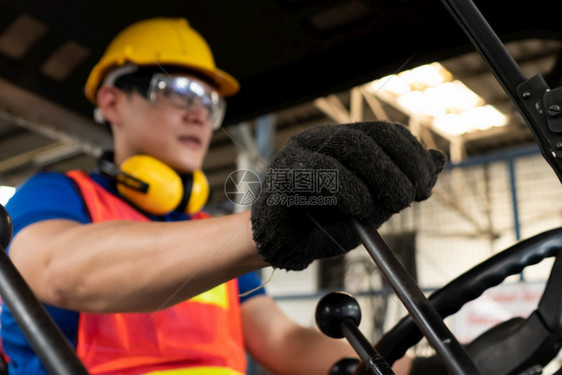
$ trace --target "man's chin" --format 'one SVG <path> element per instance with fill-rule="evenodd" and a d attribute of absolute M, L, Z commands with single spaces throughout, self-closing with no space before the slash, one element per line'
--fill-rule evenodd
<path fill-rule="evenodd" d="M 169 165 L 177 172 L 181 174 L 190 173 L 194 171 L 202 168 L 203 161 L 200 155 L 187 155 L 183 154 L 180 158 L 177 157 L 171 160 Z"/>
<path fill-rule="evenodd" d="M 201 164 L 199 163 L 183 163 L 171 167 L 179 174 L 185 174 L 192 173 L 196 170 L 198 170 L 202 168 Z"/>

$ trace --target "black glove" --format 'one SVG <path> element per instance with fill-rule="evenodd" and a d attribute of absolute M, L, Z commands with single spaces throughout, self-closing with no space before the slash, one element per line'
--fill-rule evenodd
<path fill-rule="evenodd" d="M 409 206 L 413 202 L 427 199 L 445 162 L 444 154 L 435 150 L 428 150 L 401 124 L 379 121 L 313 128 L 291 137 L 284 148 L 273 157 L 259 197 L 253 205 L 251 218 L 254 239 L 262 258 L 274 267 L 290 270 L 303 270 L 314 260 L 343 254 L 359 245 L 359 240 L 349 222 L 350 216 L 378 227 L 396 213 Z"/>

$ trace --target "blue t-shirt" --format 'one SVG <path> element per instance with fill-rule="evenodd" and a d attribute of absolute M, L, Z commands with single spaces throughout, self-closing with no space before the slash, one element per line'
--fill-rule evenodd
<path fill-rule="evenodd" d="M 89 223 L 88 213 L 73 181 L 64 174 L 53 172 L 43 172 L 34 176 L 17 188 L 16 192 L 5 206 L 13 222 L 13 233 L 14 237 L 22 228 L 36 222 L 49 219 L 68 219 L 83 223 Z M 10 375 L 48 374 L 31 348 L 7 307 L 2 303 L 1 330 L 2 344 L 6 353 L 10 358 Z M 47 311 L 58 325 L 73 347 L 75 347 L 78 328 L 78 312 L 59 308 L 45 304 Z M 261 282 L 255 273 L 249 273 L 238 278 L 239 290 L 241 294 L 251 291 L 248 295 L 239 298 L 241 303 L 256 295 L 265 294 L 264 288 L 259 288 Z M 152 221 L 175 221 L 190 220 L 189 215 L 174 211 L 164 216 L 147 215 Z M 100 174 L 92 173 L 91 177 L 112 194 L 119 195 L 113 182 Z"/>

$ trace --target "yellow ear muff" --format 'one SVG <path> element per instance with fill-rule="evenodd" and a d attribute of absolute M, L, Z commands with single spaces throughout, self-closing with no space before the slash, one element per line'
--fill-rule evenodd
<path fill-rule="evenodd" d="M 192 181 L 191 191 L 189 195 L 189 199 L 185 208 L 185 212 L 189 214 L 194 214 L 201 210 L 207 201 L 209 197 L 209 184 L 207 178 L 201 170 L 197 170 L 193 172 Z"/>
<path fill-rule="evenodd" d="M 118 182 L 117 187 L 119 192 L 128 200 L 143 210 L 158 215 L 163 215 L 177 208 L 183 196 L 184 192 L 183 184 L 179 175 L 172 169 L 160 161 L 152 157 L 145 155 L 136 155 L 124 161 L 120 168 L 125 175 L 121 174 L 117 176 Z M 140 191 L 134 188 L 128 187 L 126 182 L 122 180 L 127 178 L 127 174 L 147 184 L 149 189 L 145 192 Z"/>

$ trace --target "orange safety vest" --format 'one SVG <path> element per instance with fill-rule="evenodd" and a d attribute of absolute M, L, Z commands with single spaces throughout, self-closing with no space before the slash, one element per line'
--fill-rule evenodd
<path fill-rule="evenodd" d="M 80 313 L 76 353 L 91 374 L 134 375 L 146 374 L 187 375 L 209 374 L 222 375 L 239 375 L 245 373 L 246 362 L 243 342 L 237 280 L 231 280 L 189 300 L 163 310 L 151 313 L 126 313 L 106 314 Z M 149 219 L 120 199 L 107 191 L 92 180 L 86 173 L 79 171 L 72 171 L 67 173 L 76 183 L 88 209 L 93 223 L 112 220 L 126 220 L 149 221 Z M 193 218 L 210 217 L 206 214 L 200 214 Z"/>

